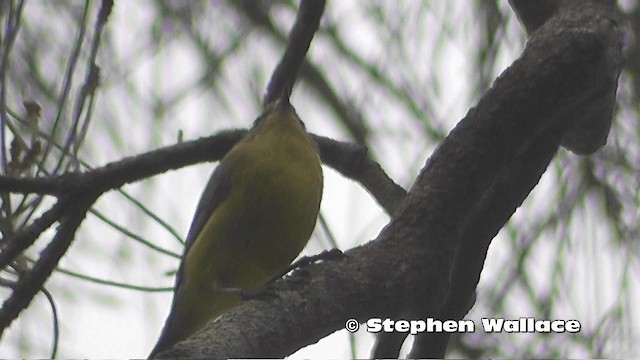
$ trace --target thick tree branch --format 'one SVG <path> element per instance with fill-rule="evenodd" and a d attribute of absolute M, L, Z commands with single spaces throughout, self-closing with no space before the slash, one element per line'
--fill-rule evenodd
<path fill-rule="evenodd" d="M 509 3 L 516 14 L 519 20 L 529 35 L 535 31 L 551 18 L 558 13 L 561 7 L 576 6 L 581 6 L 588 2 L 591 2 L 604 7 L 608 10 L 612 10 L 614 5 L 614 0 L 509 0 Z"/>
<path fill-rule="evenodd" d="M 509 0 L 510 4 L 527 33 L 532 33 L 544 24 L 556 11 L 560 4 L 564 0 L 537 0 L 533 1 L 529 0 Z"/>
<path fill-rule="evenodd" d="M 614 13 L 614 0 L 541 0 L 533 1 L 509 0 L 528 32 L 532 35 L 531 42 L 546 42 L 548 38 L 556 36 L 557 32 L 568 26 L 574 27 L 574 31 L 589 31 L 598 26 L 597 22 L 602 21 L 602 26 L 616 26 L 617 17 Z M 611 57 L 612 63 L 602 65 L 609 68 L 619 70 L 607 72 L 614 78 L 602 79 L 603 85 L 600 89 L 601 94 L 587 103 L 583 103 L 580 108 L 575 108 L 571 116 L 575 119 L 572 131 L 568 132 L 562 141 L 562 146 L 575 153 L 583 155 L 593 153 L 606 144 L 614 108 L 617 86 L 617 80 L 622 64 L 622 57 Z M 588 13 L 595 15 L 588 20 L 580 15 Z M 608 39 L 621 44 L 623 38 L 619 35 L 617 39 Z M 610 86 L 604 86 L 605 82 Z"/>
<path fill-rule="evenodd" d="M 593 4 L 581 1 L 578 7 L 566 3 L 555 10 L 551 19 L 532 35 L 526 51 L 533 52 L 555 47 L 559 56 L 566 49 L 568 57 L 578 58 L 579 54 L 569 48 L 564 48 L 563 43 L 585 50 L 587 46 L 602 47 L 600 56 L 597 52 L 586 51 L 586 55 L 592 59 L 584 64 L 593 64 L 589 72 L 593 79 L 583 91 L 583 98 L 565 98 L 566 108 L 547 119 L 552 127 L 566 122 L 570 128 L 561 139 L 561 144 L 575 152 L 582 153 L 593 152 L 605 144 L 611 121 L 618 76 L 622 67 L 621 34 L 613 20 L 611 9 L 599 5 L 600 1 Z M 537 182 L 542 173 L 536 173 L 534 169 L 539 168 L 541 163 L 548 162 L 555 151 L 553 143 L 548 144 L 544 141 L 536 141 L 527 149 L 522 149 L 509 168 L 503 169 L 486 191 L 481 201 L 476 204 L 460 235 L 461 242 L 452 276 L 452 289 L 448 297 L 445 308 L 439 314 L 438 319 L 462 319 L 473 305 L 475 289 L 478 283 L 490 242 L 515 210 L 501 200 L 505 192 L 513 191 L 511 184 L 526 184 L 529 178 Z M 411 357 L 444 357 L 450 335 L 433 333 L 417 337 Z M 577 82 L 577 77 L 568 72 L 560 79 L 564 83 Z M 557 130 L 553 130 L 539 139 L 552 139 Z M 584 33 L 594 35 L 593 39 L 583 38 Z M 560 62 L 571 61 L 558 56 Z M 519 106 L 528 106 L 523 102 Z M 532 96 L 539 96 L 532 91 Z"/>
<path fill-rule="evenodd" d="M 547 133 L 542 136 L 521 154 L 517 155 L 509 166 L 502 168 L 484 193 L 482 197 L 472 208 L 459 236 L 461 242 L 456 257 L 452 275 L 451 288 L 443 309 L 439 312 L 438 319 L 447 320 L 461 320 L 475 304 L 475 292 L 491 241 L 516 210 L 512 200 L 523 202 L 528 194 L 528 189 L 533 189 L 540 179 L 558 148 L 562 132 L 559 128 L 550 127 Z M 451 333 L 442 333 L 425 333 L 417 336 L 409 358 L 444 358 Z M 556 119 L 554 123 L 561 127 L 562 120 Z"/>

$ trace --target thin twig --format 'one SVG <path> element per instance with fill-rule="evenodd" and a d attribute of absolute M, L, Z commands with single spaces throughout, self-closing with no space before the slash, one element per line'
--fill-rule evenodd
<path fill-rule="evenodd" d="M 65 200 L 74 203 L 74 209 L 70 212 L 61 220 L 56 234 L 47 247 L 43 250 L 39 259 L 30 271 L 22 275 L 16 283 L 14 290 L 8 299 L 4 302 L 0 311 L 0 338 L 4 331 L 32 301 L 34 297 L 44 284 L 54 270 L 62 256 L 66 253 L 74 238 L 77 230 L 85 217 L 87 211 L 93 202 L 97 199 L 97 195 L 88 195 Z"/>
<path fill-rule="evenodd" d="M 113 7 L 113 0 L 103 0 L 96 21 L 93 37 L 91 44 L 90 54 L 87 60 L 87 71 L 85 79 L 76 99 L 72 115 L 72 125 L 69 131 L 64 145 L 64 149 L 69 150 L 72 143 L 75 139 L 75 148 L 72 152 L 76 155 L 81 143 L 77 138 L 77 132 L 81 114 L 84 108 L 88 96 L 93 97 L 100 80 L 100 75 L 99 68 L 96 64 L 96 59 L 104 27 Z M 56 173 L 63 163 L 64 157 L 60 157 L 57 165 L 53 173 Z M 88 117 L 85 121 L 89 121 Z"/>
<path fill-rule="evenodd" d="M 51 354 L 50 358 L 55 359 L 57 355 L 58 348 L 59 342 L 59 327 L 58 314 L 54 299 L 51 293 L 47 289 L 43 287 L 41 291 L 45 296 L 50 305 L 52 313 L 53 329 L 53 341 Z"/>
<path fill-rule="evenodd" d="M 57 130 L 64 113 L 64 111 L 73 82 L 74 75 L 76 74 L 76 69 L 87 26 L 88 13 L 91 2 L 86 2 L 84 8 L 83 14 L 78 26 L 78 34 L 69 58 L 66 71 L 63 79 L 62 90 L 57 102 L 58 106 L 58 111 L 51 127 L 49 135 L 51 139 L 55 139 Z M 45 169 L 44 165 L 50 153 L 53 143 L 52 141 L 47 141 L 47 145 L 43 153 L 38 169 Z M 39 170 L 36 174 L 37 175 L 41 174 Z M 63 155 L 67 152 L 63 151 Z"/>
<path fill-rule="evenodd" d="M 4 269 L 8 265 L 21 253 L 35 242 L 42 232 L 46 230 L 61 217 L 65 210 L 66 204 L 63 200 L 58 202 L 31 223 L 11 237 L 6 237 L 2 250 L 0 253 L 0 269 Z"/>

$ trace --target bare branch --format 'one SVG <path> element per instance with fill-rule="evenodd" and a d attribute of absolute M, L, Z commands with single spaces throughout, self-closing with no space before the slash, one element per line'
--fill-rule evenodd
<path fill-rule="evenodd" d="M 21 253 L 33 244 L 41 234 L 61 218 L 65 210 L 65 202 L 59 201 L 57 203 L 26 227 L 12 237 L 4 239 L 2 250 L 0 253 L 0 269 L 3 269 L 7 266 Z"/>
<path fill-rule="evenodd" d="M 348 130 L 352 137 L 358 143 L 365 144 L 368 136 L 368 130 L 363 122 L 361 114 L 357 112 L 339 96 L 324 75 L 307 59 L 302 65 L 300 72 L 302 79 L 312 88 L 316 90 L 320 98 L 324 99 Z M 282 44 L 286 44 L 286 37 L 278 31 L 261 6 L 262 2 L 250 0 L 237 0 L 228 2 L 239 12 L 245 16 L 256 26 L 263 28 Z"/>
<path fill-rule="evenodd" d="M 320 20 L 324 10 L 325 4 L 325 0 L 303 0 L 301 2 L 296 21 L 291 31 L 287 44 L 287 48 L 280 62 L 273 73 L 267 88 L 263 101 L 263 106 L 275 100 L 285 91 L 290 95 L 298 75 L 299 70 L 303 63 L 312 40 L 319 26 Z"/>
<path fill-rule="evenodd" d="M 356 180 L 370 193 L 385 210 L 390 216 L 395 216 L 406 194 L 405 190 L 390 179 L 378 163 L 377 163 L 370 158 L 365 147 L 351 143 L 343 142 L 339 142 L 328 138 L 315 135 L 311 135 L 313 139 L 319 147 L 321 159 L 324 163 L 329 165 L 346 177 Z"/>
<path fill-rule="evenodd" d="M 221 159 L 246 132 L 246 130 L 230 130 L 209 137 L 170 146 L 108 164 L 84 173 L 70 173 L 52 177 L 30 178 L 19 178 L 0 175 L 0 190 L 4 192 L 47 194 L 59 196 L 68 193 L 88 191 L 100 193 L 171 170 L 207 161 L 215 161 Z M 406 192 L 386 175 L 383 169 L 368 156 L 366 148 L 351 143 L 341 142 L 315 135 L 311 135 L 319 148 L 322 161 L 347 177 L 357 181 L 366 188 L 390 215 L 395 213 Z"/>
<path fill-rule="evenodd" d="M 79 227 L 92 203 L 96 200 L 97 196 L 86 196 L 74 200 L 76 207 L 62 218 L 60 225 L 55 236 L 47 247 L 41 254 L 39 259 L 29 271 L 21 275 L 19 279 L 14 286 L 11 296 L 4 302 L 0 311 L 0 337 L 4 331 L 19 314 L 23 310 L 30 304 L 34 297 L 41 289 L 57 265 L 61 257 L 65 254 L 72 242 Z"/>

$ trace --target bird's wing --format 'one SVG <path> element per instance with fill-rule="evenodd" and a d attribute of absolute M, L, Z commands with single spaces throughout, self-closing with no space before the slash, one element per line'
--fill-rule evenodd
<path fill-rule="evenodd" d="M 233 168 L 223 161 L 221 161 L 212 174 L 198 204 L 186 241 L 182 258 L 176 277 L 174 289 L 174 296 L 172 302 L 170 313 L 166 321 L 158 341 L 149 356 L 150 359 L 167 348 L 167 346 L 174 344 L 187 324 L 187 318 L 184 318 L 184 314 L 178 314 L 177 311 L 190 311 L 186 305 L 180 303 L 185 300 L 181 295 L 182 289 L 180 289 L 186 256 L 188 252 L 214 211 L 228 196 L 231 190 L 231 182 L 233 174 Z"/>
<path fill-rule="evenodd" d="M 199 234 L 215 210 L 228 196 L 231 190 L 233 170 L 226 162 L 221 161 L 218 166 L 214 170 L 202 195 L 197 206 L 195 214 L 186 239 L 185 246 L 180 266 L 176 275 L 175 289 L 177 290 L 181 283 L 184 264 L 184 260 L 189 250 L 197 238 Z"/>

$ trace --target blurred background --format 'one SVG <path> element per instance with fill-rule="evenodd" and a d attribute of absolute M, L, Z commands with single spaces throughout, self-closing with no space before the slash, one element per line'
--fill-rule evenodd
<path fill-rule="evenodd" d="M 117 1 L 100 39 L 94 29 L 100 1 L 6 1 L 0 3 L 2 65 L 0 69 L 5 116 L 6 149 L 15 138 L 25 152 L 40 145 L 37 162 L 21 173 L 39 176 L 98 166 L 182 141 L 210 135 L 225 129 L 247 128 L 261 111 L 260 98 L 282 52 L 297 9 L 295 0 Z M 640 3 L 629 0 L 617 4 L 628 17 L 626 44 L 627 64 L 620 80 L 616 113 L 607 146 L 591 157 L 579 157 L 561 149 L 535 190 L 492 243 L 478 289 L 478 301 L 466 318 L 479 324 L 482 317 L 576 319 L 583 325 L 578 334 L 487 334 L 482 331 L 454 338 L 450 357 L 640 357 L 639 252 L 640 129 L 638 121 L 640 85 L 640 54 L 635 35 L 640 23 Z M 369 1 L 330 0 L 291 101 L 311 133 L 367 145 L 371 155 L 397 183 L 407 189 L 437 144 L 479 99 L 492 82 L 522 51 L 526 38 L 506 0 L 444 1 Z M 74 243 L 45 287 L 54 301 L 59 322 L 59 358 L 145 358 L 157 338 L 169 309 L 174 275 L 197 200 L 215 164 L 202 164 L 157 176 L 103 195 L 81 227 Z M 325 166 L 325 190 L 321 209 L 327 228 L 318 226 L 304 254 L 315 254 L 334 245 L 345 250 L 373 239 L 390 219 L 361 187 Z M 51 303 L 42 292 L 5 333 L 0 343 L 0 357 L 49 357 L 55 338 Z M 291 358 L 322 358 L 369 357 L 374 338 L 362 329 L 351 337 L 344 329 L 294 354 Z M 48 208 L 52 199 L 11 195 L 12 228 L 20 229 Z M 53 227 L 28 251 L 27 266 L 55 231 Z M 99 85 L 93 92 L 88 70 L 93 56 L 100 69 Z M 0 286 L 3 301 L 11 290 Z"/>

